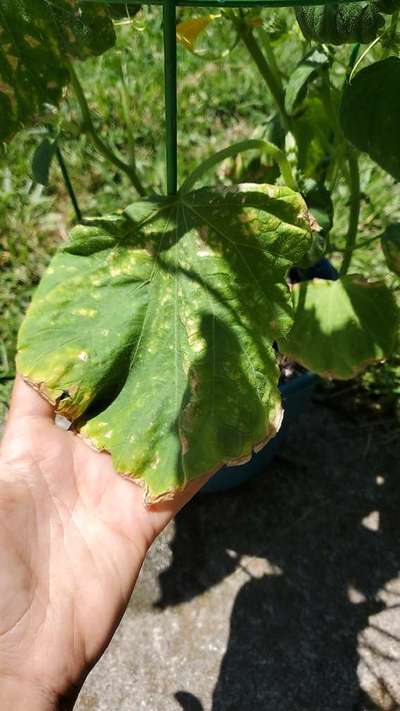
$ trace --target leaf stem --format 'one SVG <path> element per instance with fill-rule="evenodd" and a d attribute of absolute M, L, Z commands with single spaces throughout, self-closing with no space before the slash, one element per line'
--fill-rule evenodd
<path fill-rule="evenodd" d="M 349 221 L 348 229 L 346 239 L 346 245 L 341 266 L 339 273 L 340 277 L 346 275 L 350 266 L 356 242 L 360 212 L 361 201 L 360 178 L 358 159 L 357 155 L 353 148 L 349 147 L 348 159 L 349 169 L 350 208 Z"/>
<path fill-rule="evenodd" d="M 265 51 L 266 57 L 273 72 L 278 86 L 283 96 L 284 90 L 281 77 L 281 73 L 279 68 L 277 62 L 274 50 L 270 40 L 268 32 L 262 27 L 257 27 L 256 31 L 262 42 L 263 47 Z"/>
<path fill-rule="evenodd" d="M 180 190 L 181 193 L 189 192 L 200 178 L 213 167 L 227 158 L 232 157 L 242 152 L 249 150 L 259 150 L 273 158 L 279 166 L 286 185 L 293 190 L 298 190 L 297 185 L 292 173 L 290 165 L 285 153 L 275 145 L 266 141 L 259 139 L 251 139 L 233 144 L 224 149 L 215 153 L 199 165 L 186 179 L 183 183 Z"/>
<path fill-rule="evenodd" d="M 269 90 L 277 106 L 281 118 L 282 124 L 286 132 L 290 131 L 290 119 L 285 109 L 284 100 L 284 93 L 281 88 L 273 70 L 270 66 L 251 28 L 245 22 L 243 18 L 238 18 L 236 15 L 233 20 L 241 40 L 246 47 L 249 53 L 257 67 Z"/>
<path fill-rule="evenodd" d="M 126 66 L 121 57 L 120 60 L 121 86 L 121 105 L 127 132 L 129 154 L 131 166 L 136 170 L 136 155 L 135 151 L 134 128 L 131 116 L 129 101 L 129 97 L 126 72 Z"/>
<path fill-rule="evenodd" d="M 61 170 L 65 185 L 72 204 L 74 209 L 77 221 L 80 222 L 82 221 L 82 214 L 69 174 L 63 155 L 60 148 L 57 143 L 56 150 L 56 156 L 59 166 Z"/>
<path fill-rule="evenodd" d="M 141 196 L 145 195 L 145 190 L 138 176 L 134 167 L 127 164 L 119 158 L 99 135 L 93 123 L 89 107 L 82 86 L 71 62 L 69 68 L 71 78 L 71 82 L 78 102 L 80 107 L 83 119 L 86 127 L 92 139 L 94 144 L 99 152 L 103 156 L 128 176 L 136 190 Z"/>

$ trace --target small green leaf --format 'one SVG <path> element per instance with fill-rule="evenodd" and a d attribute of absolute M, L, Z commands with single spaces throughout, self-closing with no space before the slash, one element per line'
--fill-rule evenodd
<path fill-rule="evenodd" d="M 293 292 L 296 313 L 294 325 L 287 338 L 279 339 L 279 346 L 282 352 L 321 376 L 329 378 L 347 379 L 353 377 L 370 363 L 389 357 L 395 348 L 399 325 L 399 311 L 392 293 L 382 282 L 370 283 L 355 274 L 335 281 L 316 280 L 295 285 Z"/>
<path fill-rule="evenodd" d="M 400 9 L 400 0 L 377 0 L 376 5 L 380 13 L 391 15 Z"/>
<path fill-rule="evenodd" d="M 400 276 L 400 224 L 397 223 L 389 225 L 381 236 L 381 244 L 387 265 L 392 272 Z"/>
<path fill-rule="evenodd" d="M 305 38 L 319 42 L 337 45 L 352 43 L 369 43 L 376 38 L 380 29 L 384 24 L 384 19 L 380 14 L 375 2 L 355 3 L 344 4 L 330 3 L 325 5 L 308 7 L 297 7 L 295 11 L 298 22 Z"/>
<path fill-rule="evenodd" d="M 113 19 L 118 20 L 126 18 L 132 18 L 141 10 L 141 5 L 129 2 L 125 3 L 114 3 L 109 5 L 109 10 L 110 14 Z"/>
<path fill-rule="evenodd" d="M 292 325 L 292 303 L 285 276 L 289 268 L 300 260 L 309 247 L 312 229 L 302 196 L 283 186 L 246 184 L 219 190 L 206 188 L 172 197 L 154 197 L 131 205 L 123 215 L 91 220 L 90 224 L 74 228 L 69 241 L 53 259 L 35 295 L 19 335 L 17 365 L 19 372 L 67 417 L 96 448 L 110 450 L 116 470 L 142 480 L 151 501 L 166 497 L 190 480 L 230 462 L 240 463 L 274 436 L 280 424 L 279 370 L 273 345 Z"/>
<path fill-rule="evenodd" d="M 333 223 L 334 208 L 331 195 L 328 189 L 322 184 L 318 184 L 311 180 L 306 182 L 305 190 L 303 192 L 305 200 L 310 211 L 323 232 L 325 234 L 329 233 L 332 227 Z"/>
<path fill-rule="evenodd" d="M 316 97 L 312 97 L 305 100 L 299 113 L 295 115 L 293 121 L 294 127 L 293 131 L 295 135 L 298 155 L 297 160 L 298 168 L 303 175 L 308 178 L 317 178 L 317 180 L 322 180 L 326 171 L 326 166 L 332 151 L 332 139 L 333 135 L 331 123 L 331 117 L 327 113 L 321 100 Z"/>
<path fill-rule="evenodd" d="M 286 88 L 285 97 L 285 106 L 286 110 L 289 114 L 293 113 L 297 105 L 302 102 L 306 95 L 309 84 L 318 76 L 322 68 L 330 65 L 326 54 L 318 50 L 314 50 L 302 60 L 291 74 Z"/>
<path fill-rule="evenodd" d="M 49 177 L 49 173 L 52 161 L 56 152 L 57 146 L 57 140 L 50 141 L 46 136 L 37 147 L 34 153 L 32 161 L 32 174 L 35 181 L 40 184 L 46 186 L 48 185 Z"/>
<path fill-rule="evenodd" d="M 374 63 L 358 72 L 351 83 L 347 85 L 343 93 L 340 111 L 341 124 L 346 138 L 360 150 L 365 152 L 377 163 L 396 179 L 400 180 L 400 60 L 396 57 L 390 57 L 384 60 Z"/>
<path fill-rule="evenodd" d="M 82 59 L 100 54 L 113 45 L 115 38 L 112 22 L 106 7 L 100 3 L 87 3 L 82 0 L 59 0 L 55 3 L 51 0 L 0 0 L 0 142 L 9 139 L 24 126 L 39 120 L 50 107 L 58 105 L 69 76 L 67 65 L 68 60 Z"/>

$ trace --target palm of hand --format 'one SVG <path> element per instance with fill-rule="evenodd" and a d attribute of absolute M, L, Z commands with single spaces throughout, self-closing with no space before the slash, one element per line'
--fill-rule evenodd
<path fill-rule="evenodd" d="M 55 427 L 51 409 L 32 389 L 19 380 L 14 396 L 14 403 L 3 444 L 0 474 L 0 658 L 3 674 L 20 674 L 34 683 L 38 682 L 59 695 L 78 684 L 106 647 L 127 604 L 146 552 L 154 537 L 197 488 L 199 483 L 169 504 L 154 510 L 145 510 L 140 487 L 114 473 L 109 454 L 92 451 L 78 436 Z"/>

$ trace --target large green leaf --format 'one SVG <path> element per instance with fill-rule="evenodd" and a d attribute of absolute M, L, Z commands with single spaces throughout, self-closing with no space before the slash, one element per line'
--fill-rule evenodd
<path fill-rule="evenodd" d="M 361 150 L 365 152 L 383 168 L 399 181 L 400 177 L 400 59 L 393 57 L 372 64 L 357 73 L 351 83 L 347 85 L 343 93 L 340 113 L 343 130 L 348 140 Z"/>
<path fill-rule="evenodd" d="M 47 105 L 57 105 L 62 95 L 63 89 L 68 80 L 67 61 L 100 54 L 113 45 L 115 37 L 111 18 L 106 6 L 96 3 L 87 3 L 79 0 L 0 0 L 0 141 L 7 140 L 22 127 L 41 117 Z"/>
<path fill-rule="evenodd" d="M 110 450 L 117 470 L 143 480 L 150 500 L 164 497 L 191 479 L 231 462 L 249 458 L 253 449 L 261 448 L 277 431 L 282 417 L 278 387 L 279 372 L 272 343 L 292 325 L 292 299 L 284 277 L 289 267 L 300 260 L 311 244 L 311 226 L 306 206 L 301 196 L 285 187 L 245 184 L 219 190 L 203 189 L 176 197 L 156 197 L 133 204 L 123 215 L 91 221 L 90 225 L 75 227 L 67 245 L 55 256 L 37 291 L 19 335 L 18 371 L 66 416 L 96 448 Z"/>
<path fill-rule="evenodd" d="M 296 285 L 293 290 L 296 313 L 293 327 L 288 337 L 279 340 L 279 346 L 282 352 L 323 377 L 345 379 L 353 377 L 371 362 L 378 361 L 390 355 L 395 347 L 399 324 L 399 312 L 392 293 L 382 282 L 369 283 L 357 275 L 350 275 L 335 281 L 314 280 Z"/>

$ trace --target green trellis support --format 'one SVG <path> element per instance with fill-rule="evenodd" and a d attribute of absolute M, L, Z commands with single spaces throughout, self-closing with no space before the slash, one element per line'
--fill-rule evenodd
<path fill-rule="evenodd" d="M 306 6 L 317 6 L 335 4 L 335 0 L 275 0 L 151 0 L 142 4 L 163 6 L 164 64 L 165 114 L 166 140 L 166 182 L 168 195 L 176 195 L 178 188 L 178 172 L 177 153 L 178 149 L 177 134 L 177 53 L 176 30 L 176 7 L 188 7 L 203 8 L 207 7 L 222 8 L 275 8 Z M 99 0 L 103 3 L 107 5 L 120 4 L 120 0 Z M 343 4 L 362 0 L 339 0 Z M 88 2 L 100 2 L 97 0 L 84 0 Z"/>
<path fill-rule="evenodd" d="M 175 0 L 164 0 L 163 11 L 164 57 L 165 112 L 166 138 L 166 164 L 167 186 L 167 194 L 172 195 L 176 194 L 178 185 L 177 166 L 177 57 L 176 34 L 176 5 Z"/>

